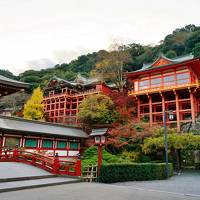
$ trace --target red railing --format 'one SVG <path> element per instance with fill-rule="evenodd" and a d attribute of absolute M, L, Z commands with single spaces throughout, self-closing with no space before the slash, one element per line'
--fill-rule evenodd
<path fill-rule="evenodd" d="M 22 150 L 15 149 L 13 150 L 4 150 L 0 152 L 0 162 L 9 162 L 11 161 L 16 162 L 20 162 L 32 165 L 50 172 L 50 173 L 55 174 L 63 175 L 76 176 L 81 176 L 81 160 L 79 159 L 74 159 L 74 161 L 67 161 L 59 160 L 59 157 L 50 157 L 36 153 L 26 151 Z"/>

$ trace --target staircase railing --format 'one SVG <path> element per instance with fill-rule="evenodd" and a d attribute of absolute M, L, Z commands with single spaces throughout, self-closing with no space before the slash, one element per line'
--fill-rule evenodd
<path fill-rule="evenodd" d="M 8 162 L 12 161 L 15 162 L 20 162 L 32 165 L 50 172 L 50 173 L 63 175 L 76 176 L 81 176 L 81 160 L 77 158 L 72 161 L 70 161 L 60 160 L 59 157 L 50 157 L 48 156 L 22 150 L 16 149 L 12 150 L 4 150 L 0 152 L 0 162 Z"/>

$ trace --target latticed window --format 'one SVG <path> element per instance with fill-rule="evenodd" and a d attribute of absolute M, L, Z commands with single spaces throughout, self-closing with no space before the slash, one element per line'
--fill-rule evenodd
<path fill-rule="evenodd" d="M 165 76 L 164 79 L 164 83 L 165 87 L 167 85 L 175 85 L 175 79 L 174 75 L 168 75 L 170 76 Z"/>
<path fill-rule="evenodd" d="M 6 137 L 5 145 L 6 147 L 13 148 L 17 145 L 19 146 L 20 144 L 20 138 L 12 137 L 8 137 L 7 139 Z"/>
<path fill-rule="evenodd" d="M 67 145 L 67 142 L 63 141 L 58 141 L 57 144 L 57 148 L 60 149 L 66 149 Z"/>
<path fill-rule="evenodd" d="M 190 83 L 190 77 L 189 73 L 179 73 L 181 74 L 177 74 L 177 84 L 185 84 Z"/>
<path fill-rule="evenodd" d="M 70 149 L 78 149 L 79 146 L 77 142 L 70 142 Z"/>
<path fill-rule="evenodd" d="M 159 78 L 155 78 L 151 80 L 151 87 L 157 87 L 161 86 L 162 82 L 162 80 L 160 76 Z"/>
<path fill-rule="evenodd" d="M 37 146 L 37 139 L 31 139 L 27 138 L 26 140 L 25 138 L 25 147 L 29 147 L 36 148 Z"/>
<path fill-rule="evenodd" d="M 42 145 L 43 148 L 53 148 L 53 141 L 51 140 L 43 140 Z"/>

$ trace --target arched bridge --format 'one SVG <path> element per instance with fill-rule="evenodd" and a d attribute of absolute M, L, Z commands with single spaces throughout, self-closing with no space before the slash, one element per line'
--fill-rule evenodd
<path fill-rule="evenodd" d="M 12 150 L 4 150 L 0 149 L 0 162 L 19 162 L 31 165 L 45 170 L 53 174 L 63 175 L 76 176 L 81 176 L 81 160 L 77 159 L 75 159 L 72 161 L 64 161 L 59 159 L 59 157 L 51 157 L 37 153 L 30 152 L 23 150 L 16 149 Z"/>

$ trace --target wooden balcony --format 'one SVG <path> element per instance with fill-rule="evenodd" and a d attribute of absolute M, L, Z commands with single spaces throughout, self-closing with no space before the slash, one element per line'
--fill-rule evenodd
<path fill-rule="evenodd" d="M 60 98 L 64 97 L 62 98 L 71 97 L 75 97 L 84 96 L 92 94 L 99 93 L 102 91 L 98 89 L 90 89 L 92 90 L 83 91 L 85 92 L 80 92 L 73 94 L 64 93 L 54 94 L 49 95 L 44 97 L 44 100 L 46 100 L 54 98 Z"/>
<path fill-rule="evenodd" d="M 174 90 L 188 89 L 193 88 L 197 88 L 199 87 L 199 83 L 190 83 L 188 84 L 177 85 L 167 86 L 162 86 L 150 88 L 142 90 L 135 91 L 133 90 L 129 90 L 128 93 L 129 96 L 135 96 L 142 95 L 146 94 L 157 93 Z"/>

